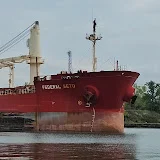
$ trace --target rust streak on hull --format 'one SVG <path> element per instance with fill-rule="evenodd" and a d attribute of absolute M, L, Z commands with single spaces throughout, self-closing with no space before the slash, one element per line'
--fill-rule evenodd
<path fill-rule="evenodd" d="M 42 131 L 64 131 L 83 132 L 91 132 L 92 118 L 92 113 L 88 112 L 83 112 L 85 113 L 58 113 L 58 116 L 57 118 L 56 115 L 57 113 L 53 113 L 52 116 L 46 113 L 41 113 L 39 120 L 39 130 Z M 108 113 L 96 113 L 95 119 L 93 123 L 93 127 L 92 132 L 96 132 L 115 133 L 120 133 L 120 134 L 124 132 L 124 114 L 121 112 L 110 112 Z M 47 115 L 47 119 L 46 117 Z"/>

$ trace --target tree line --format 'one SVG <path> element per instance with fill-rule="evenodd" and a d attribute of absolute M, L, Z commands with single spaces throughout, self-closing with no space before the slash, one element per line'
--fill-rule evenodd
<path fill-rule="evenodd" d="M 126 104 L 125 108 L 126 110 L 129 109 L 143 110 L 147 110 L 154 111 L 160 113 L 160 84 L 153 81 L 149 81 L 151 82 L 148 82 L 142 86 L 140 86 L 136 84 L 134 84 L 135 91 L 136 97 L 137 95 L 137 98 L 134 104 L 130 105 L 132 104 Z"/>

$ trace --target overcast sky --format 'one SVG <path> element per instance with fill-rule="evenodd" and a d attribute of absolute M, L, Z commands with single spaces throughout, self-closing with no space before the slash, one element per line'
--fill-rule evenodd
<path fill-rule="evenodd" d="M 36 20 L 40 21 L 41 37 L 41 56 L 45 59 L 45 63 L 41 68 L 41 74 L 44 75 L 55 74 L 63 70 L 67 70 L 68 60 L 67 51 L 72 50 L 72 65 L 74 71 L 81 69 L 91 71 L 92 65 L 92 47 L 91 42 L 86 40 L 85 37 L 86 33 L 92 33 L 92 21 L 95 17 L 97 21 L 97 33 L 102 35 L 103 39 L 97 43 L 96 49 L 96 53 L 98 61 L 98 70 L 113 70 L 114 64 L 114 58 L 119 60 L 120 65 L 125 66 L 129 70 L 136 71 L 141 74 L 137 82 L 140 85 L 152 80 L 160 84 L 160 0 L 33 0 L 0 0 L 0 13 L 1 17 L 0 26 L 0 45 L 4 44 L 26 28 Z M 29 80 L 29 66 L 24 63 L 22 64 L 17 64 L 15 70 L 15 85 L 22 85 Z M 0 58 L 16 56 L 28 54 L 28 50 L 26 46 L 26 39 L 10 50 L 0 55 Z M 0 80 L 1 86 L 8 86 L 8 68 L 0 70 L 1 79 Z"/>

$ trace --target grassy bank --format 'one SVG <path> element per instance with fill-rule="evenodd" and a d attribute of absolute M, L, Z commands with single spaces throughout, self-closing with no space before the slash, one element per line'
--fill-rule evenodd
<path fill-rule="evenodd" d="M 160 114 L 153 111 L 143 110 L 129 110 L 125 111 L 124 117 L 125 121 L 125 124 L 142 123 L 160 123 Z"/>

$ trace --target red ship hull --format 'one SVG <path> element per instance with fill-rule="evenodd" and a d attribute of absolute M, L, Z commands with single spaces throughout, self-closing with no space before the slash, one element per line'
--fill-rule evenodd
<path fill-rule="evenodd" d="M 6 88 L 0 89 L 0 112 L 10 112 L 15 113 L 19 112 L 24 113 L 30 115 L 36 115 L 35 122 L 36 120 L 36 129 L 46 131 L 46 130 L 59 131 L 90 132 L 88 131 L 98 132 L 123 133 L 124 129 L 124 123 L 123 104 L 126 100 L 129 102 L 134 95 L 134 89 L 132 86 L 138 77 L 139 73 L 127 71 L 103 71 L 99 72 L 80 72 L 72 74 L 60 74 L 42 78 L 36 77 L 34 82 L 36 86 L 31 86 L 12 88 Z"/>

